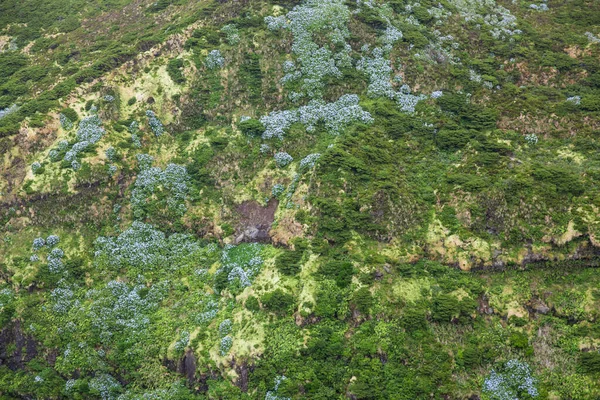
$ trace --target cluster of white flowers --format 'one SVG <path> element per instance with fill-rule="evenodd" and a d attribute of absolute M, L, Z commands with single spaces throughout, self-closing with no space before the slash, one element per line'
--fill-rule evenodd
<path fill-rule="evenodd" d="M 231 333 L 232 328 L 233 324 L 231 320 L 232 319 L 226 319 L 220 323 L 218 328 L 219 334 L 222 338 L 230 333 Z"/>
<path fill-rule="evenodd" d="M 59 236 L 55 235 L 49 235 L 46 239 L 46 245 L 50 247 L 53 247 L 57 245 L 60 241 L 60 240 Z"/>
<path fill-rule="evenodd" d="M 425 94 L 415 95 L 410 93 L 410 89 L 407 85 L 403 85 L 404 89 L 396 93 L 396 100 L 399 107 L 402 111 L 409 113 L 413 113 L 418 102 L 427 98 Z"/>
<path fill-rule="evenodd" d="M 132 121 L 128 128 L 128 131 L 133 134 L 137 133 L 139 130 L 139 123 L 136 121 Z"/>
<path fill-rule="evenodd" d="M 388 19 L 388 25 L 386 32 L 381 40 L 384 44 L 384 48 L 376 47 L 369 54 L 363 55 L 357 64 L 357 69 L 369 77 L 369 85 L 367 91 L 368 95 L 372 97 L 385 97 L 396 100 L 401 110 L 410 113 L 414 112 L 417 103 L 428 97 L 424 95 L 415 95 L 410 93 L 410 89 L 407 85 L 403 85 L 399 91 L 395 90 L 390 79 L 393 72 L 389 58 L 389 54 L 395 41 L 402 38 L 401 32 L 391 25 Z M 369 49 L 368 45 L 364 45 L 362 49 L 363 53 L 368 53 Z M 395 80 L 400 81 L 403 79 L 397 75 Z"/>
<path fill-rule="evenodd" d="M 69 142 L 66 140 L 62 140 L 58 142 L 58 149 L 59 151 L 63 151 L 67 149 L 69 145 Z"/>
<path fill-rule="evenodd" d="M 60 154 L 59 150 L 55 149 L 51 149 L 48 154 L 49 159 L 53 162 L 61 160 L 60 159 Z"/>
<path fill-rule="evenodd" d="M 49 271 L 54 273 L 62 271 L 64 265 L 62 259 L 64 256 L 64 250 L 57 248 L 53 248 L 47 257 Z"/>
<path fill-rule="evenodd" d="M 148 116 L 148 123 L 155 136 L 159 137 L 160 136 L 164 133 L 164 127 L 161 121 L 156 117 L 155 113 L 151 110 L 147 110 L 146 113 L 147 118 Z"/>
<path fill-rule="evenodd" d="M 136 121 L 134 121 L 129 125 L 128 130 L 130 132 L 131 136 L 132 143 L 134 148 L 140 148 L 142 147 L 140 138 L 139 137 L 137 133 L 139 132 L 139 123 Z"/>
<path fill-rule="evenodd" d="M 449 0 L 449 4 L 453 6 L 458 10 L 458 14 L 462 16 L 467 21 L 472 21 L 480 26 L 482 24 L 490 29 L 490 32 L 494 38 L 503 40 L 508 39 L 513 40 L 512 36 L 522 34 L 521 30 L 517 29 L 516 17 L 511 14 L 509 10 L 501 6 L 497 5 L 495 1 L 491 0 Z"/>
<path fill-rule="evenodd" d="M 168 191 L 167 202 L 167 206 L 175 212 L 181 215 L 186 212 L 185 202 L 189 188 L 189 176 L 184 166 L 169 163 L 164 170 L 158 167 L 151 167 L 153 158 L 145 154 L 138 154 L 137 158 L 140 169 L 140 173 L 137 176 L 131 196 L 131 204 L 137 217 L 143 214 L 142 210 L 148 199 L 159 187 Z"/>
<path fill-rule="evenodd" d="M 65 390 L 67 393 L 71 391 L 75 387 L 76 383 L 76 380 L 74 379 L 69 379 L 65 384 Z"/>
<path fill-rule="evenodd" d="M 440 37 L 432 40 L 422 52 L 415 53 L 414 57 L 431 63 L 440 64 L 455 64 L 460 63 L 460 58 L 453 55 L 452 49 L 458 49 L 459 44 L 456 42 L 445 43 L 443 39 L 447 37 Z"/>
<path fill-rule="evenodd" d="M 266 17 L 265 21 L 269 30 L 289 29 L 293 36 L 292 52 L 296 55 L 299 64 L 298 69 L 293 65 L 286 65 L 286 75 L 283 79 L 284 82 L 302 79 L 301 83 L 302 95 L 306 95 L 310 98 L 322 98 L 326 78 L 332 77 L 342 77 L 339 68 L 351 65 L 350 46 L 345 40 L 350 36 L 347 25 L 350 17 L 350 11 L 342 0 L 307 0 L 302 4 L 297 6 L 284 17 Z M 318 44 L 313 40 L 316 35 L 327 38 L 331 42 L 323 47 Z M 339 49 L 336 53 L 332 51 L 331 47 Z"/>
<path fill-rule="evenodd" d="M 105 150 L 105 155 L 107 159 L 108 160 L 114 162 L 116 159 L 116 151 L 113 147 L 109 147 L 109 148 Z M 108 174 L 112 176 L 117 171 L 117 167 L 115 165 L 111 164 L 108 168 Z"/>
<path fill-rule="evenodd" d="M 162 300 L 166 295 L 168 281 L 163 281 L 159 284 L 152 285 L 149 290 L 145 283 L 133 285 L 114 280 L 107 283 L 105 287 L 99 290 L 89 290 L 86 295 L 91 301 L 88 312 L 93 327 L 99 334 L 101 341 L 105 343 L 109 342 L 115 333 L 124 332 L 132 339 L 145 332 L 145 328 L 149 323 L 148 314 L 156 310 Z M 145 295 L 141 294 L 146 291 Z"/>
<path fill-rule="evenodd" d="M 270 151 L 270 146 L 268 144 L 264 143 L 260 145 L 260 149 L 259 149 L 262 154 L 265 154 Z"/>
<path fill-rule="evenodd" d="M 177 233 L 168 237 L 162 232 L 156 229 L 151 225 L 138 221 L 134 221 L 131 226 L 117 237 L 98 237 L 95 243 L 96 249 L 95 253 L 96 263 L 104 263 L 110 267 L 117 268 L 129 267 L 144 270 L 149 270 L 161 268 L 177 268 L 189 262 L 200 249 L 198 245 L 191 236 Z"/>
<path fill-rule="evenodd" d="M 279 396 L 277 394 L 279 387 L 284 380 L 287 379 L 285 376 L 277 376 L 274 381 L 274 388 L 273 390 L 266 393 L 265 400 L 291 400 L 290 398 Z"/>
<path fill-rule="evenodd" d="M 58 147 L 49 151 L 48 155 L 51 161 L 56 162 L 54 161 L 59 161 L 61 156 L 61 152 L 65 151 L 68 147 L 70 143 L 66 140 L 62 140 L 58 142 Z"/>
<path fill-rule="evenodd" d="M 6 306 L 13 301 L 14 301 L 14 293 L 11 289 L 7 288 L 5 288 L 0 290 L 0 309 Z"/>
<path fill-rule="evenodd" d="M 225 60 L 218 49 L 215 49 L 210 52 L 207 56 L 205 60 L 205 64 L 207 68 L 212 69 L 222 68 L 225 64 Z"/>
<path fill-rule="evenodd" d="M 111 400 L 115 399 L 117 395 L 122 389 L 122 388 L 118 381 L 110 375 L 105 373 L 101 373 L 92 378 L 89 383 L 89 388 L 93 391 L 97 392 L 102 400 Z"/>
<path fill-rule="evenodd" d="M 285 16 L 279 16 L 275 17 L 271 16 L 269 16 L 265 18 L 265 23 L 267 24 L 267 28 L 270 30 L 274 31 L 283 29 L 288 28 L 288 23 Z"/>
<path fill-rule="evenodd" d="M 238 44 L 240 41 L 239 31 L 236 25 L 232 24 L 230 24 L 223 26 L 224 27 L 220 30 L 226 35 L 226 39 L 229 44 L 232 45 Z"/>
<path fill-rule="evenodd" d="M 548 5 L 545 3 L 535 4 L 531 3 L 529 7 L 532 9 L 540 11 L 548 11 L 549 9 Z"/>
<path fill-rule="evenodd" d="M 41 168 L 41 164 L 40 163 L 36 161 L 37 162 L 32 163 L 31 169 L 33 174 L 36 174 L 39 169 Z"/>
<path fill-rule="evenodd" d="M 46 244 L 44 239 L 40 237 L 36 237 L 38 238 L 34 238 L 33 243 L 33 250 L 36 251 L 40 249 L 46 245 L 44 244 Z"/>
<path fill-rule="evenodd" d="M 265 126 L 265 130 L 262 136 L 265 139 L 274 138 L 278 138 L 282 139 L 285 133 L 293 123 L 298 122 L 297 110 L 285 110 L 283 111 L 274 111 L 260 118 L 260 122 Z"/>
<path fill-rule="evenodd" d="M 72 129 L 73 127 L 73 122 L 65 115 L 61 113 L 59 116 L 59 120 L 61 125 L 63 129 L 67 130 L 67 131 Z"/>
<path fill-rule="evenodd" d="M 290 164 L 293 160 L 292 156 L 290 155 L 286 152 L 279 152 L 274 155 L 274 158 L 277 166 L 281 168 L 282 168 Z"/>
<path fill-rule="evenodd" d="M 480 83 L 482 82 L 482 77 L 477 72 L 472 69 L 469 69 L 469 80 L 473 82 Z"/>
<path fill-rule="evenodd" d="M 110 95 L 105 95 L 103 98 L 104 101 L 109 102 L 114 102 L 115 98 L 114 96 Z"/>
<path fill-rule="evenodd" d="M 305 168 L 313 168 L 316 162 L 320 157 L 322 155 L 319 153 L 313 153 L 308 155 L 301 160 L 299 165 L 300 169 L 301 170 Z"/>
<path fill-rule="evenodd" d="M 226 336 L 221 339 L 219 346 L 219 348 L 221 356 L 226 356 L 231 348 L 233 343 L 233 339 L 229 336 Z"/>
<path fill-rule="evenodd" d="M 222 267 L 216 273 L 227 273 L 229 282 L 239 281 L 243 287 L 250 286 L 252 280 L 259 272 L 264 262 L 260 254 L 262 247 L 257 243 L 243 244 L 238 246 L 226 245 L 221 256 Z"/>
<path fill-rule="evenodd" d="M 392 46 L 399 40 L 403 38 L 402 32 L 392 25 L 388 23 L 388 25 L 385 30 L 381 39 L 384 47 L 384 51 L 388 52 L 392 50 Z"/>
<path fill-rule="evenodd" d="M 263 139 L 278 138 L 282 139 L 285 133 L 293 123 L 300 123 L 306 126 L 307 131 L 311 132 L 315 130 L 318 123 L 323 123 L 328 132 L 334 134 L 339 134 L 345 127 L 354 122 L 372 123 L 373 119 L 369 113 L 363 110 L 359 103 L 358 95 L 348 94 L 340 97 L 336 102 L 330 103 L 326 103 L 320 100 L 312 100 L 306 105 L 295 110 L 275 111 L 265 116 L 261 117 L 260 121 L 265 126 L 265 130 L 263 134 Z"/>
<path fill-rule="evenodd" d="M 73 306 L 79 304 L 74 298 L 74 294 L 72 290 L 67 288 L 54 288 L 51 293 L 51 298 L 53 302 L 53 307 L 52 307 L 55 312 L 63 314 L 68 312 Z"/>
<path fill-rule="evenodd" d="M 34 238 L 32 245 L 34 253 L 46 246 L 51 249 L 47 257 L 48 267 L 51 272 L 58 272 L 62 270 L 64 265 L 62 259 L 64 256 L 64 251 L 58 248 L 52 248 L 59 243 L 60 239 L 57 235 L 50 235 L 45 239 L 41 237 Z M 33 254 L 30 258 L 30 262 L 36 262 L 40 260 L 39 256 L 37 254 Z"/>
<path fill-rule="evenodd" d="M 116 158 L 116 150 L 111 146 L 105 150 L 105 155 L 108 160 L 114 162 Z"/>
<path fill-rule="evenodd" d="M 180 334 L 180 338 L 176 341 L 175 346 L 174 346 L 177 351 L 182 351 L 188 346 L 190 338 L 190 334 L 188 330 L 183 330 Z"/>
<path fill-rule="evenodd" d="M 205 310 L 197 315 L 195 319 L 195 323 L 200 325 L 212 321 L 216 316 L 218 312 L 218 303 L 212 299 L 210 299 L 201 304 Z"/>
<path fill-rule="evenodd" d="M 569 97 L 565 100 L 568 102 L 572 103 L 576 105 L 579 105 L 581 101 L 581 97 L 577 95 L 575 96 Z"/>
<path fill-rule="evenodd" d="M 441 97 L 443 95 L 443 91 L 439 90 L 441 91 L 435 91 L 430 94 L 430 96 L 432 99 L 436 99 Z"/>
<path fill-rule="evenodd" d="M 18 110 L 18 106 L 15 104 L 11 105 L 11 106 L 4 109 L 0 109 L 0 119 L 8 115 L 17 111 Z"/>
<path fill-rule="evenodd" d="M 142 146 L 139 136 L 136 134 L 131 134 L 131 138 L 133 147 L 136 148 L 141 148 Z"/>
<path fill-rule="evenodd" d="M 517 399 L 519 392 L 526 391 L 530 397 L 538 397 L 538 392 L 536 386 L 536 379 L 532 376 L 530 367 L 525 363 L 512 359 L 505 363 L 503 372 L 497 372 L 493 369 L 489 376 L 485 379 L 483 387 L 483 392 L 488 395 L 490 399 L 498 400 Z"/>
<path fill-rule="evenodd" d="M 77 170 L 80 165 L 76 158 L 79 153 L 87 148 L 87 147 L 96 143 L 100 140 L 105 133 L 105 130 L 101 127 L 102 122 L 97 115 L 92 115 L 82 120 L 79 124 L 76 137 L 77 141 L 65 155 L 64 160 L 71 162 L 72 168 Z"/>
<path fill-rule="evenodd" d="M 97 142 L 101 139 L 105 132 L 101 126 L 102 122 L 97 115 L 93 115 L 83 119 L 79 124 L 76 136 L 79 143 L 80 142 L 89 142 L 91 145 Z"/>
<path fill-rule="evenodd" d="M 538 140 L 538 136 L 536 134 L 532 133 L 530 134 L 525 135 L 525 140 L 528 144 L 533 145 L 537 144 Z"/>
<path fill-rule="evenodd" d="M 272 191 L 271 192 L 273 197 L 279 197 L 285 190 L 285 186 L 281 184 L 277 183 L 272 187 Z"/>
<path fill-rule="evenodd" d="M 377 47 L 372 50 L 370 55 L 364 56 L 361 58 L 357 64 L 357 69 L 367 75 L 369 79 L 369 85 L 367 91 L 368 95 L 374 97 L 384 97 L 393 98 L 395 94 L 394 89 L 390 80 L 390 77 L 393 72 L 389 58 L 383 56 L 386 55 L 381 47 Z"/>
<path fill-rule="evenodd" d="M 600 43 L 600 37 L 597 36 L 590 32 L 586 32 L 585 34 L 591 44 L 596 44 Z"/>

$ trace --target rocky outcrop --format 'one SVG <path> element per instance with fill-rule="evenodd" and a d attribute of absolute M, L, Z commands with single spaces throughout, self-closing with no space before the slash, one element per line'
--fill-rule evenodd
<path fill-rule="evenodd" d="M 23 369 L 26 364 L 38 355 L 37 344 L 33 336 L 26 334 L 22 331 L 20 321 L 17 320 L 10 323 L 0 331 L 0 366 L 6 366 L 12 370 Z"/>
<path fill-rule="evenodd" d="M 235 243 L 248 242 L 270 242 L 271 240 L 269 233 L 275 217 L 275 213 L 279 203 L 277 199 L 271 199 L 265 207 L 254 201 L 245 201 L 238 206 L 237 211 L 240 217 L 235 232 Z"/>

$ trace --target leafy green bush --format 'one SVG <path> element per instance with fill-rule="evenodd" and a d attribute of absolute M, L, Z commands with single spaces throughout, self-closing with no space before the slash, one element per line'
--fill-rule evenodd
<path fill-rule="evenodd" d="M 301 266 L 300 262 L 304 253 L 298 249 L 294 251 L 286 251 L 277 257 L 275 263 L 276 268 L 284 275 L 296 275 L 300 270 Z"/>
<path fill-rule="evenodd" d="M 585 188 L 577 175 L 569 168 L 557 165 L 546 165 L 534 164 L 531 174 L 538 182 L 543 182 L 547 188 L 553 187 L 556 194 L 563 195 L 580 196 L 585 192 Z"/>
<path fill-rule="evenodd" d="M 459 302 L 457 298 L 451 295 L 444 294 L 436 297 L 433 302 L 432 315 L 432 319 L 437 322 L 449 322 L 453 319 L 458 317 L 460 313 L 460 309 Z"/>
<path fill-rule="evenodd" d="M 245 302 L 245 307 L 250 311 L 251 311 L 255 312 L 260 311 L 260 306 L 259 302 L 257 298 L 253 296 L 248 296 L 248 297 Z"/>
<path fill-rule="evenodd" d="M 327 278 L 334 280 L 338 286 L 342 288 L 347 286 L 351 283 L 354 272 L 355 272 L 352 263 L 345 261 L 331 261 L 321 265 L 319 268 L 319 274 Z"/>
<path fill-rule="evenodd" d="M 64 108 L 59 112 L 61 113 L 67 117 L 73 123 L 79 120 L 79 117 L 77 113 L 74 109 L 70 108 Z"/>
<path fill-rule="evenodd" d="M 254 137 L 261 137 L 265 129 L 264 125 L 258 120 L 254 119 L 247 119 L 241 122 L 240 122 L 238 126 L 241 132 L 246 135 Z"/>
<path fill-rule="evenodd" d="M 355 309 L 364 314 L 368 314 L 371 307 L 373 303 L 373 298 L 370 291 L 368 287 L 362 287 L 352 294 L 352 298 L 350 303 Z"/>
<path fill-rule="evenodd" d="M 182 68 L 184 67 L 184 63 L 183 59 L 179 58 L 175 58 L 168 61 L 167 67 L 167 71 L 169 75 L 174 82 L 178 84 L 182 84 L 186 82 L 186 79 L 182 72 Z"/>
<path fill-rule="evenodd" d="M 0 53 L 0 79 L 4 81 L 11 76 L 21 69 L 27 66 L 28 60 L 26 56 L 19 52 L 13 52 L 9 51 Z"/>
<path fill-rule="evenodd" d="M 594 374 L 600 373 L 600 352 L 596 351 L 591 351 L 587 352 L 584 352 L 579 355 L 578 366 L 581 371 L 585 373 Z"/>
<path fill-rule="evenodd" d="M 295 301 L 293 295 L 289 294 L 278 288 L 271 292 L 267 293 L 261 298 L 261 302 L 266 310 L 280 315 L 284 315 L 289 313 L 292 309 L 294 305 Z"/>

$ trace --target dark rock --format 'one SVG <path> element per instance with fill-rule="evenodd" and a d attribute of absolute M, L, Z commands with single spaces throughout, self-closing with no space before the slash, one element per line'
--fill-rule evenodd
<path fill-rule="evenodd" d="M 484 314 L 489 315 L 493 314 L 493 308 L 489 306 L 489 301 L 486 295 L 480 295 L 478 299 L 478 307 L 477 309 L 480 314 Z"/>
<path fill-rule="evenodd" d="M 235 368 L 238 375 L 238 378 L 236 384 L 240 389 L 243 392 L 247 392 L 248 388 L 249 374 L 249 370 L 248 366 L 245 362 Z"/>
<path fill-rule="evenodd" d="M 188 349 L 183 359 L 183 375 L 184 373 L 191 384 L 194 380 L 196 369 L 196 360 L 194 355 L 191 349 Z"/>
<path fill-rule="evenodd" d="M 10 323 L 0 331 L 0 365 L 5 365 L 12 370 L 23 369 L 25 364 L 30 361 L 38 354 L 37 347 L 37 343 L 33 336 L 24 334 L 21 328 L 20 321 L 17 320 Z"/>
<path fill-rule="evenodd" d="M 539 313 L 544 315 L 549 313 L 551 309 L 542 301 L 541 300 L 537 300 L 533 302 L 532 303 L 531 308 L 534 312 Z"/>

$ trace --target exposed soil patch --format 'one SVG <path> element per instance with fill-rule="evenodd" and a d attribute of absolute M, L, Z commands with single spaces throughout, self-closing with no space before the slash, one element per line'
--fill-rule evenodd
<path fill-rule="evenodd" d="M 235 230 L 236 243 L 245 242 L 270 242 L 269 231 L 274 221 L 275 213 L 279 203 L 275 198 L 269 201 L 265 208 L 255 201 L 246 201 L 242 203 L 237 207 L 237 211 L 240 217 L 238 224 Z"/>

